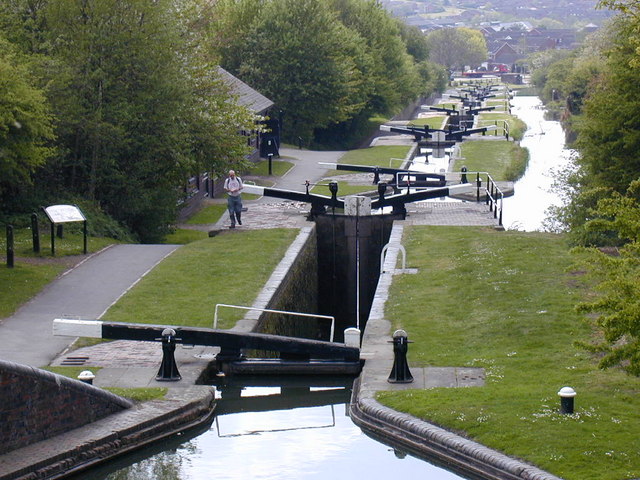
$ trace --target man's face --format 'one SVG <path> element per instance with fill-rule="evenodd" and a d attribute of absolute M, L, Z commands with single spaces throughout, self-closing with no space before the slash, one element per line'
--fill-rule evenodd
<path fill-rule="evenodd" d="M 232 170 L 233 171 L 229 171 L 229 176 L 232 178 L 236 177 L 235 176 L 235 172 Z"/>

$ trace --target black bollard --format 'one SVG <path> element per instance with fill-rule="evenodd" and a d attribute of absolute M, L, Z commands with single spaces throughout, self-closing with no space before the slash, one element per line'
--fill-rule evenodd
<path fill-rule="evenodd" d="M 31 213 L 31 227 L 32 231 L 33 249 L 34 253 L 40 253 L 40 239 L 39 232 L 38 215 L 35 213 Z"/>
<path fill-rule="evenodd" d="M 393 335 L 394 364 L 391 372 L 388 378 L 388 383 L 409 383 L 413 382 L 413 377 L 409 369 L 407 359 L 408 343 L 409 343 L 406 332 L 403 330 L 396 330 Z"/>
<path fill-rule="evenodd" d="M 162 331 L 162 343 L 163 359 L 160 368 L 156 377 L 156 381 L 178 381 L 182 379 L 177 367 L 174 354 L 176 347 L 176 333 L 174 329 L 167 328 Z"/>
<path fill-rule="evenodd" d="M 561 403 L 560 414 L 574 414 L 574 400 L 576 393 L 573 388 L 569 387 L 562 387 L 558 393 L 561 398 Z"/>
<path fill-rule="evenodd" d="M 466 166 L 463 166 L 461 169 L 462 174 L 461 177 L 461 183 L 466 184 L 464 183 L 468 183 L 467 175 L 466 172 L 468 171 Z"/>
<path fill-rule="evenodd" d="M 329 183 L 329 189 L 331 193 L 332 199 L 332 211 L 335 215 L 335 208 L 337 200 L 338 187 L 338 183 L 333 181 Z"/>
<path fill-rule="evenodd" d="M 6 248 L 7 260 L 7 268 L 14 268 L 14 240 L 13 225 L 6 225 L 6 236 L 7 244 Z"/>
<path fill-rule="evenodd" d="M 95 379 L 95 375 L 90 371 L 88 370 L 84 370 L 78 375 L 77 379 L 83 382 L 88 384 L 93 385 L 93 380 Z"/>
<path fill-rule="evenodd" d="M 383 205 L 385 197 L 386 190 L 388 186 L 386 182 L 379 182 L 377 188 L 379 197 L 379 201 L 381 205 Z"/>
<path fill-rule="evenodd" d="M 271 176 L 272 174 L 272 164 L 273 154 L 269 153 L 271 154 L 268 154 L 268 175 Z M 269 141 L 269 145 L 270 143 L 272 141 Z"/>

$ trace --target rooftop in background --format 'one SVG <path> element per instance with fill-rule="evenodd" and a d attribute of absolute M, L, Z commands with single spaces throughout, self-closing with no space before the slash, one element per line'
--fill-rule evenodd
<path fill-rule="evenodd" d="M 238 96 L 238 103 L 243 106 L 247 107 L 257 114 L 261 114 L 273 106 L 274 102 L 258 92 L 242 81 L 225 70 L 221 67 L 218 67 L 218 71 L 223 79 L 231 88 L 232 93 Z"/>

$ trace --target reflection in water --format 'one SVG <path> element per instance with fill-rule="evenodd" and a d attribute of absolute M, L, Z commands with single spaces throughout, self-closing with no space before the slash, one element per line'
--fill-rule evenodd
<path fill-rule="evenodd" d="M 116 480 L 208 480 L 212 478 L 224 480 L 257 479 L 261 480 L 300 479 L 352 479 L 356 476 L 374 479 L 391 478 L 423 478 L 431 480 L 460 480 L 459 476 L 377 442 L 366 435 L 352 423 L 347 414 L 348 403 L 351 392 L 350 387 L 313 387 L 297 385 L 284 387 L 265 386 L 224 389 L 218 389 L 220 411 L 211 427 L 191 439 L 176 437 L 147 454 L 149 458 L 142 458 L 145 452 L 140 453 L 137 458 L 123 459 L 127 466 L 115 465 L 90 472 L 81 478 Z M 258 411 L 250 411 L 259 404 Z"/>
<path fill-rule="evenodd" d="M 565 147 L 565 136 L 560 123 L 556 121 L 548 121 L 544 119 L 544 108 L 539 98 L 531 96 L 520 97 L 516 96 L 511 102 L 513 106 L 512 114 L 520 118 L 527 124 L 528 128 L 521 143 L 522 146 L 528 148 L 530 155 L 529 165 L 525 174 L 514 186 L 514 196 L 504 199 L 503 223 L 506 229 L 530 231 L 543 230 L 544 221 L 547 216 L 546 211 L 550 206 L 560 204 L 559 196 L 551 191 L 554 181 L 554 173 L 570 164 L 573 151 Z"/>

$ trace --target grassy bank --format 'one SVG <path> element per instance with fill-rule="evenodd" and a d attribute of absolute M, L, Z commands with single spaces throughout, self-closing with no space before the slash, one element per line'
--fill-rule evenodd
<path fill-rule="evenodd" d="M 571 260 L 562 237 L 550 234 L 496 231 L 469 227 L 414 227 L 406 233 L 406 244 L 410 266 L 419 268 L 419 274 L 395 277 L 386 313 L 396 328 L 404 328 L 413 342 L 409 348 L 411 366 L 459 366 L 482 367 L 486 373 L 486 385 L 479 388 L 415 390 L 380 394 L 380 402 L 458 432 L 509 455 L 521 458 L 567 480 L 616 480 L 640 477 L 638 430 L 640 426 L 637 410 L 640 406 L 640 379 L 629 377 L 616 370 L 601 371 L 596 368 L 597 360 L 575 347 L 573 341 L 587 339 L 593 334 L 572 309 L 584 293 L 579 272 L 571 271 Z M 578 392 L 575 415 L 559 415 L 558 390 L 567 384 Z"/>
<path fill-rule="evenodd" d="M 458 172 L 462 166 L 466 166 L 468 171 L 475 172 L 473 171 L 489 172 L 496 181 L 514 181 L 521 177 L 524 173 L 528 164 L 529 156 L 528 150 L 519 146 L 517 143 L 505 140 L 467 140 L 461 144 L 460 150 L 462 158 L 456 160 L 453 169 Z"/>
<path fill-rule="evenodd" d="M 216 303 L 250 306 L 299 231 L 292 229 L 272 229 L 270 230 L 232 231 L 222 232 L 216 236 L 191 243 L 182 247 L 156 267 L 103 316 L 106 321 L 212 327 Z M 247 312 L 238 310 L 222 309 L 219 328 L 231 328 Z"/>

